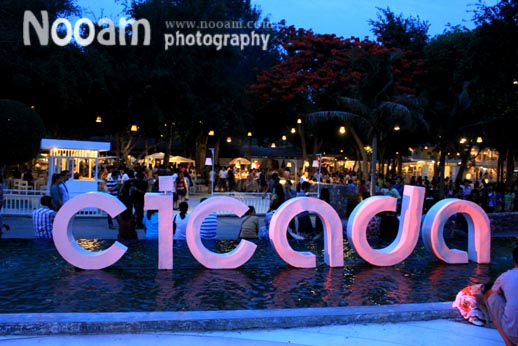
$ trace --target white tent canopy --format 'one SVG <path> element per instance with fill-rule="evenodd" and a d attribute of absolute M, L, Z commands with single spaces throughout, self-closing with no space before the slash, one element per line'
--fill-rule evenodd
<path fill-rule="evenodd" d="M 163 160 L 165 155 L 163 152 L 158 152 L 146 156 L 145 159 L 146 160 Z"/>
<path fill-rule="evenodd" d="M 176 163 L 190 163 L 194 164 L 195 162 L 194 160 L 180 156 L 172 156 L 169 158 L 169 162 Z"/>
<path fill-rule="evenodd" d="M 171 163 L 188 163 L 195 164 L 195 161 L 191 159 L 180 156 L 170 156 L 169 161 Z M 165 156 L 166 155 L 162 152 L 158 152 L 146 156 L 145 159 L 146 161 L 151 160 L 163 160 Z"/>

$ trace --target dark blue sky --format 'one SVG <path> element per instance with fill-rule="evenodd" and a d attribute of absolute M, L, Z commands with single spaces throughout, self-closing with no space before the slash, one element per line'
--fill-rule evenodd
<path fill-rule="evenodd" d="M 431 24 L 429 34 L 433 36 L 442 33 L 448 24 L 465 26 L 473 29 L 472 12 L 478 0 L 435 0 L 431 1 L 423 0 L 319 0 L 253 0 L 251 1 L 261 9 L 263 16 L 267 16 L 275 23 L 285 18 L 288 25 L 310 29 L 318 33 L 333 33 L 337 35 L 346 37 L 355 36 L 362 38 L 367 35 L 372 37 L 368 23 L 368 19 L 375 19 L 377 15 L 377 7 L 385 8 L 389 7 L 396 14 L 401 14 L 405 17 L 411 16 L 426 20 Z M 102 16 L 116 19 L 121 11 L 121 7 L 114 4 L 114 0 L 77 0 L 78 5 L 93 12 L 97 19 Z M 498 0 L 483 0 L 488 5 L 495 5 Z"/>

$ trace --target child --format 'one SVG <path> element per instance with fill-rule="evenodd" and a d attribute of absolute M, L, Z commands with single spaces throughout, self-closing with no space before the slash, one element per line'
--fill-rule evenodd
<path fill-rule="evenodd" d="M 478 326 L 482 326 L 489 321 L 487 310 L 484 301 L 484 294 L 491 286 L 491 284 L 473 284 L 475 285 L 467 286 L 458 293 L 452 306 L 458 308 L 462 316 L 471 323 Z"/>

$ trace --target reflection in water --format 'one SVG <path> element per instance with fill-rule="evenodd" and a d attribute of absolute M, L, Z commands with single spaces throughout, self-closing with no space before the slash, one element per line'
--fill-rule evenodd
<path fill-rule="evenodd" d="M 177 294 L 176 301 L 179 306 L 190 306 L 195 307 L 195 310 L 219 310 L 223 309 L 231 301 L 234 309 L 247 309 L 248 301 L 253 294 L 251 283 L 248 276 L 238 270 L 214 270 L 202 269 L 194 273 L 188 284 L 175 287 Z"/>
<path fill-rule="evenodd" d="M 412 286 L 408 277 L 394 267 L 372 267 L 365 268 L 356 274 L 352 284 L 351 285 L 346 300 L 349 305 L 357 306 L 362 305 L 373 305 L 403 303 L 411 303 L 410 294 L 412 290 Z"/>
<path fill-rule="evenodd" d="M 119 303 L 125 299 L 124 292 L 124 281 L 115 274 L 101 270 L 93 271 L 75 270 L 69 271 L 59 280 L 52 283 L 53 289 L 53 293 L 46 296 L 51 304 L 53 311 L 60 312 L 72 312 L 79 311 L 82 305 L 91 306 L 96 306 L 97 302 L 102 301 L 103 305 L 102 309 L 106 311 L 117 311 L 119 308 Z"/>
<path fill-rule="evenodd" d="M 77 270 L 63 260 L 54 247 L 52 241 L 15 239 L 1 239 L 0 247 L 0 311 L 4 313 L 13 312 L 56 312 L 135 311 L 182 311 L 316 307 L 452 301 L 459 290 L 472 283 L 493 280 L 502 272 L 511 267 L 511 252 L 514 244 L 505 239 L 492 239 L 492 265 L 479 265 L 472 263 L 461 265 L 446 265 L 427 252 L 421 242 L 410 257 L 402 263 L 392 267 L 373 267 L 358 257 L 352 248 L 344 241 L 345 268 L 331 268 L 323 263 L 323 243 L 306 243 L 294 241 L 290 244 L 295 250 L 311 251 L 317 255 L 317 268 L 309 269 L 292 268 L 282 261 L 267 241 L 257 241 L 258 249 L 250 261 L 237 270 L 207 270 L 195 260 L 184 242 L 174 242 L 174 269 L 170 271 L 157 271 L 158 246 L 156 241 L 144 241 L 132 244 L 121 260 L 109 268 L 97 271 Z M 236 246 L 237 241 L 219 241 L 209 245 L 213 251 L 222 253 L 230 251 Z M 102 249 L 112 244 L 113 240 L 81 241 L 82 245 L 92 250 Z"/>

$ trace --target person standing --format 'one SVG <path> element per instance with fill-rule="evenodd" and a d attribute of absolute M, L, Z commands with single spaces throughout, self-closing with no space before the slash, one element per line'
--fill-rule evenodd
<path fill-rule="evenodd" d="M 514 268 L 505 272 L 498 277 L 490 290 L 485 295 L 485 299 L 489 314 L 495 326 L 502 337 L 506 346 L 518 345 L 518 256 L 518 247 L 513 250 L 513 262 Z"/>
<path fill-rule="evenodd" d="M 514 191 L 512 189 L 508 189 L 504 197 L 504 208 L 505 212 L 512 212 L 514 208 L 514 201 L 516 196 L 515 195 Z"/>
<path fill-rule="evenodd" d="M 286 197 L 285 199 L 284 189 L 281 183 L 280 182 L 280 178 L 278 174 L 279 173 L 273 173 L 272 176 L 273 185 L 272 190 L 272 199 L 276 199 L 279 203 L 279 205 L 282 205 L 285 201 Z"/>
<path fill-rule="evenodd" d="M 51 209 L 52 204 L 52 200 L 50 196 L 46 195 L 41 197 L 40 202 L 40 207 L 34 210 L 32 214 L 34 234 L 35 234 L 35 238 L 44 239 L 51 239 L 52 237 L 53 222 L 57 213 Z"/>
<path fill-rule="evenodd" d="M 52 176 L 51 180 L 50 195 L 52 203 L 52 206 L 53 210 L 58 211 L 64 203 L 62 193 L 60 187 L 62 180 L 61 175 L 55 172 Z"/>
<path fill-rule="evenodd" d="M 228 191 L 227 190 L 227 170 L 225 167 L 221 167 L 219 172 L 218 175 L 218 187 L 220 192 Z"/>
<path fill-rule="evenodd" d="M 108 193 L 112 196 L 116 198 L 118 198 L 118 197 L 121 187 L 120 173 L 118 170 L 114 169 L 109 176 L 106 181 L 106 185 Z M 116 229 L 113 222 L 113 218 L 109 215 L 107 216 L 108 224 L 110 229 Z"/>
<path fill-rule="evenodd" d="M 61 192 L 62 200 L 62 204 L 65 204 L 70 198 L 69 192 L 66 183 L 70 178 L 71 177 L 71 173 L 67 170 L 63 170 L 60 174 L 61 178 L 61 183 L 59 184 L 59 188 Z"/>
<path fill-rule="evenodd" d="M 134 184 L 133 194 L 132 195 L 135 212 L 136 224 L 136 229 L 143 229 L 144 227 L 143 223 L 144 213 L 144 196 L 148 189 L 148 183 L 143 172 L 140 171 L 136 173 L 136 178 Z"/>
<path fill-rule="evenodd" d="M 186 178 L 185 177 L 183 172 L 178 173 L 178 178 L 177 178 L 175 183 L 176 191 L 178 198 L 178 203 L 186 202 L 185 201 L 186 197 L 188 193 L 188 183 Z"/>

